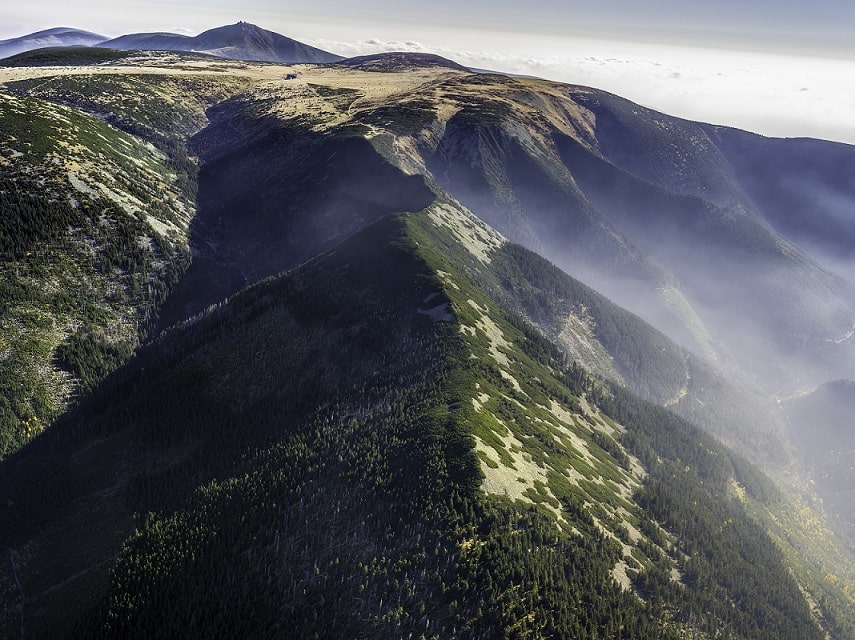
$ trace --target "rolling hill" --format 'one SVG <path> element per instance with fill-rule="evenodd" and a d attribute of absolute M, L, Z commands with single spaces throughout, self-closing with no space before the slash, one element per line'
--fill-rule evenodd
<path fill-rule="evenodd" d="M 130 51 L 170 51 L 205 54 L 232 60 L 259 61 L 287 63 L 332 63 L 342 61 L 343 57 L 315 48 L 282 35 L 245 22 L 239 22 L 235 24 L 214 28 L 194 36 L 165 32 L 128 34 L 109 39 L 97 34 L 68 28 L 54 28 L 16 38 L 0 41 L 0 59 L 47 48 L 78 46 Z M 71 56 L 87 54 L 71 51 L 67 54 Z M 85 61 L 77 61 L 77 64 L 93 64 Z M 75 64 L 66 60 L 65 64 Z M 20 60 L 13 60 L 14 65 Z"/>
<path fill-rule="evenodd" d="M 40 31 L 23 36 L 4 40 L 0 40 L 0 58 L 4 58 L 34 49 L 59 46 L 92 46 L 106 40 L 104 36 L 90 32 L 72 28 L 58 27 Z"/>
<path fill-rule="evenodd" d="M 801 440 L 824 432 L 809 420 L 796 438 L 771 393 L 826 379 L 852 365 L 844 330 L 852 312 L 849 283 L 771 211 L 782 213 L 764 153 L 785 156 L 788 145 L 665 117 L 594 89 L 470 72 L 438 58 L 393 54 L 332 65 L 246 64 L 173 52 L 141 55 L 98 64 L 2 71 L 0 195 L 14 218 L 4 227 L 2 313 L 3 335 L 4 459 L 0 463 L 0 542 L 10 555 L 0 568 L 0 630 L 30 637 L 254 637 L 285 633 L 331 637 L 477 637 L 852 638 L 855 573 L 851 550 L 832 532 L 814 488 L 798 473 L 824 465 L 828 450 L 806 453 Z M 766 328 L 753 352 L 731 331 L 736 321 Z M 224 47 L 243 46 L 249 24 L 213 34 Z M 828 153 L 843 161 L 851 149 L 837 145 Z"/>
<path fill-rule="evenodd" d="M 341 57 L 304 44 L 287 37 L 244 22 L 212 29 L 193 37 L 178 34 L 162 33 L 129 34 L 97 43 L 99 47 L 134 50 L 165 50 L 204 53 L 234 60 L 259 61 L 291 63 L 328 63 L 341 61 Z"/>

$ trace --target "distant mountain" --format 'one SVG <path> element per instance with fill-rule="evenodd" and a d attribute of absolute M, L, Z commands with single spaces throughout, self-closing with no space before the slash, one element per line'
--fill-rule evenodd
<path fill-rule="evenodd" d="M 470 71 L 466 67 L 446 58 L 433 54 L 406 52 L 392 52 L 353 57 L 339 62 L 345 66 L 355 68 L 365 71 L 387 72 L 404 70 L 411 68 L 446 68 L 461 71 Z"/>
<path fill-rule="evenodd" d="M 705 130 L 733 166 L 737 181 L 776 231 L 799 246 L 805 247 L 813 256 L 832 267 L 851 266 L 855 259 L 855 158 L 851 145 L 812 139 L 771 139 L 732 128 L 705 126 Z"/>
<path fill-rule="evenodd" d="M 26 51 L 43 47 L 64 46 L 92 46 L 105 40 L 104 36 L 90 32 L 72 28 L 60 27 L 44 30 L 19 37 L 0 41 L 0 59 Z"/>
<path fill-rule="evenodd" d="M 327 63 L 341 61 L 342 57 L 310 46 L 279 34 L 244 22 L 240 22 L 235 24 L 212 29 L 193 37 L 167 33 L 149 33 L 124 35 L 114 39 L 99 43 L 98 46 L 121 49 L 189 51 L 210 54 L 225 58 L 238 60 L 295 63 Z"/>
<path fill-rule="evenodd" d="M 112 48 L 126 50 L 156 50 L 187 51 L 192 50 L 191 37 L 179 34 L 169 33 L 140 33 L 120 36 L 116 38 L 98 43 L 98 47 Z"/>

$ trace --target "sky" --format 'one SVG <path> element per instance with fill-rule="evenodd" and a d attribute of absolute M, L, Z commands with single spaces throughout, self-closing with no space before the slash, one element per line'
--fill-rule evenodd
<path fill-rule="evenodd" d="M 635 0 L 530 0 L 526 3 L 503 0 L 363 1 L 325 0 L 175 0 L 32 0 L 0 9 L 0 38 L 8 38 L 55 26 L 73 26 L 112 37 L 131 32 L 162 31 L 195 34 L 206 29 L 243 20 L 345 56 L 394 50 L 436 52 L 466 65 L 598 87 L 671 114 L 781 137 L 812 136 L 855 144 L 855 2 L 839 0 L 718 0 L 659 0 L 654 3 Z"/>

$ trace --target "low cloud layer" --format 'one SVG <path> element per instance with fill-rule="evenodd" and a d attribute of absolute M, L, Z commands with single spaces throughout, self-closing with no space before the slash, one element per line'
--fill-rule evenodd
<path fill-rule="evenodd" d="M 510 45 L 516 51 L 506 52 L 477 47 L 430 46 L 411 40 L 387 40 L 375 38 L 356 41 L 313 40 L 310 44 L 347 56 L 389 51 L 416 51 L 436 53 L 468 66 L 591 86 L 610 91 L 657 110 L 690 119 L 737 127 L 770 136 L 787 137 L 815 137 L 855 144 L 855 85 L 845 79 L 855 77 L 855 60 L 802 57 L 763 53 L 599 41 L 513 40 Z M 532 54 L 520 53 L 529 44 Z"/>

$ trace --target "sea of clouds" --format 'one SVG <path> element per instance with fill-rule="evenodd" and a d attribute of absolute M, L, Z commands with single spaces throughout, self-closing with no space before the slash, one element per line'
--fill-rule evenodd
<path fill-rule="evenodd" d="M 532 76 L 604 89 L 660 111 L 694 120 L 726 125 L 777 137 L 813 137 L 855 144 L 855 67 L 855 60 L 720 49 L 595 40 L 515 37 L 504 39 L 502 49 L 479 46 L 432 46 L 411 40 L 390 40 L 375 38 L 355 41 L 313 40 L 309 44 L 346 56 L 393 51 L 431 52 L 452 59 L 468 67 Z"/>

